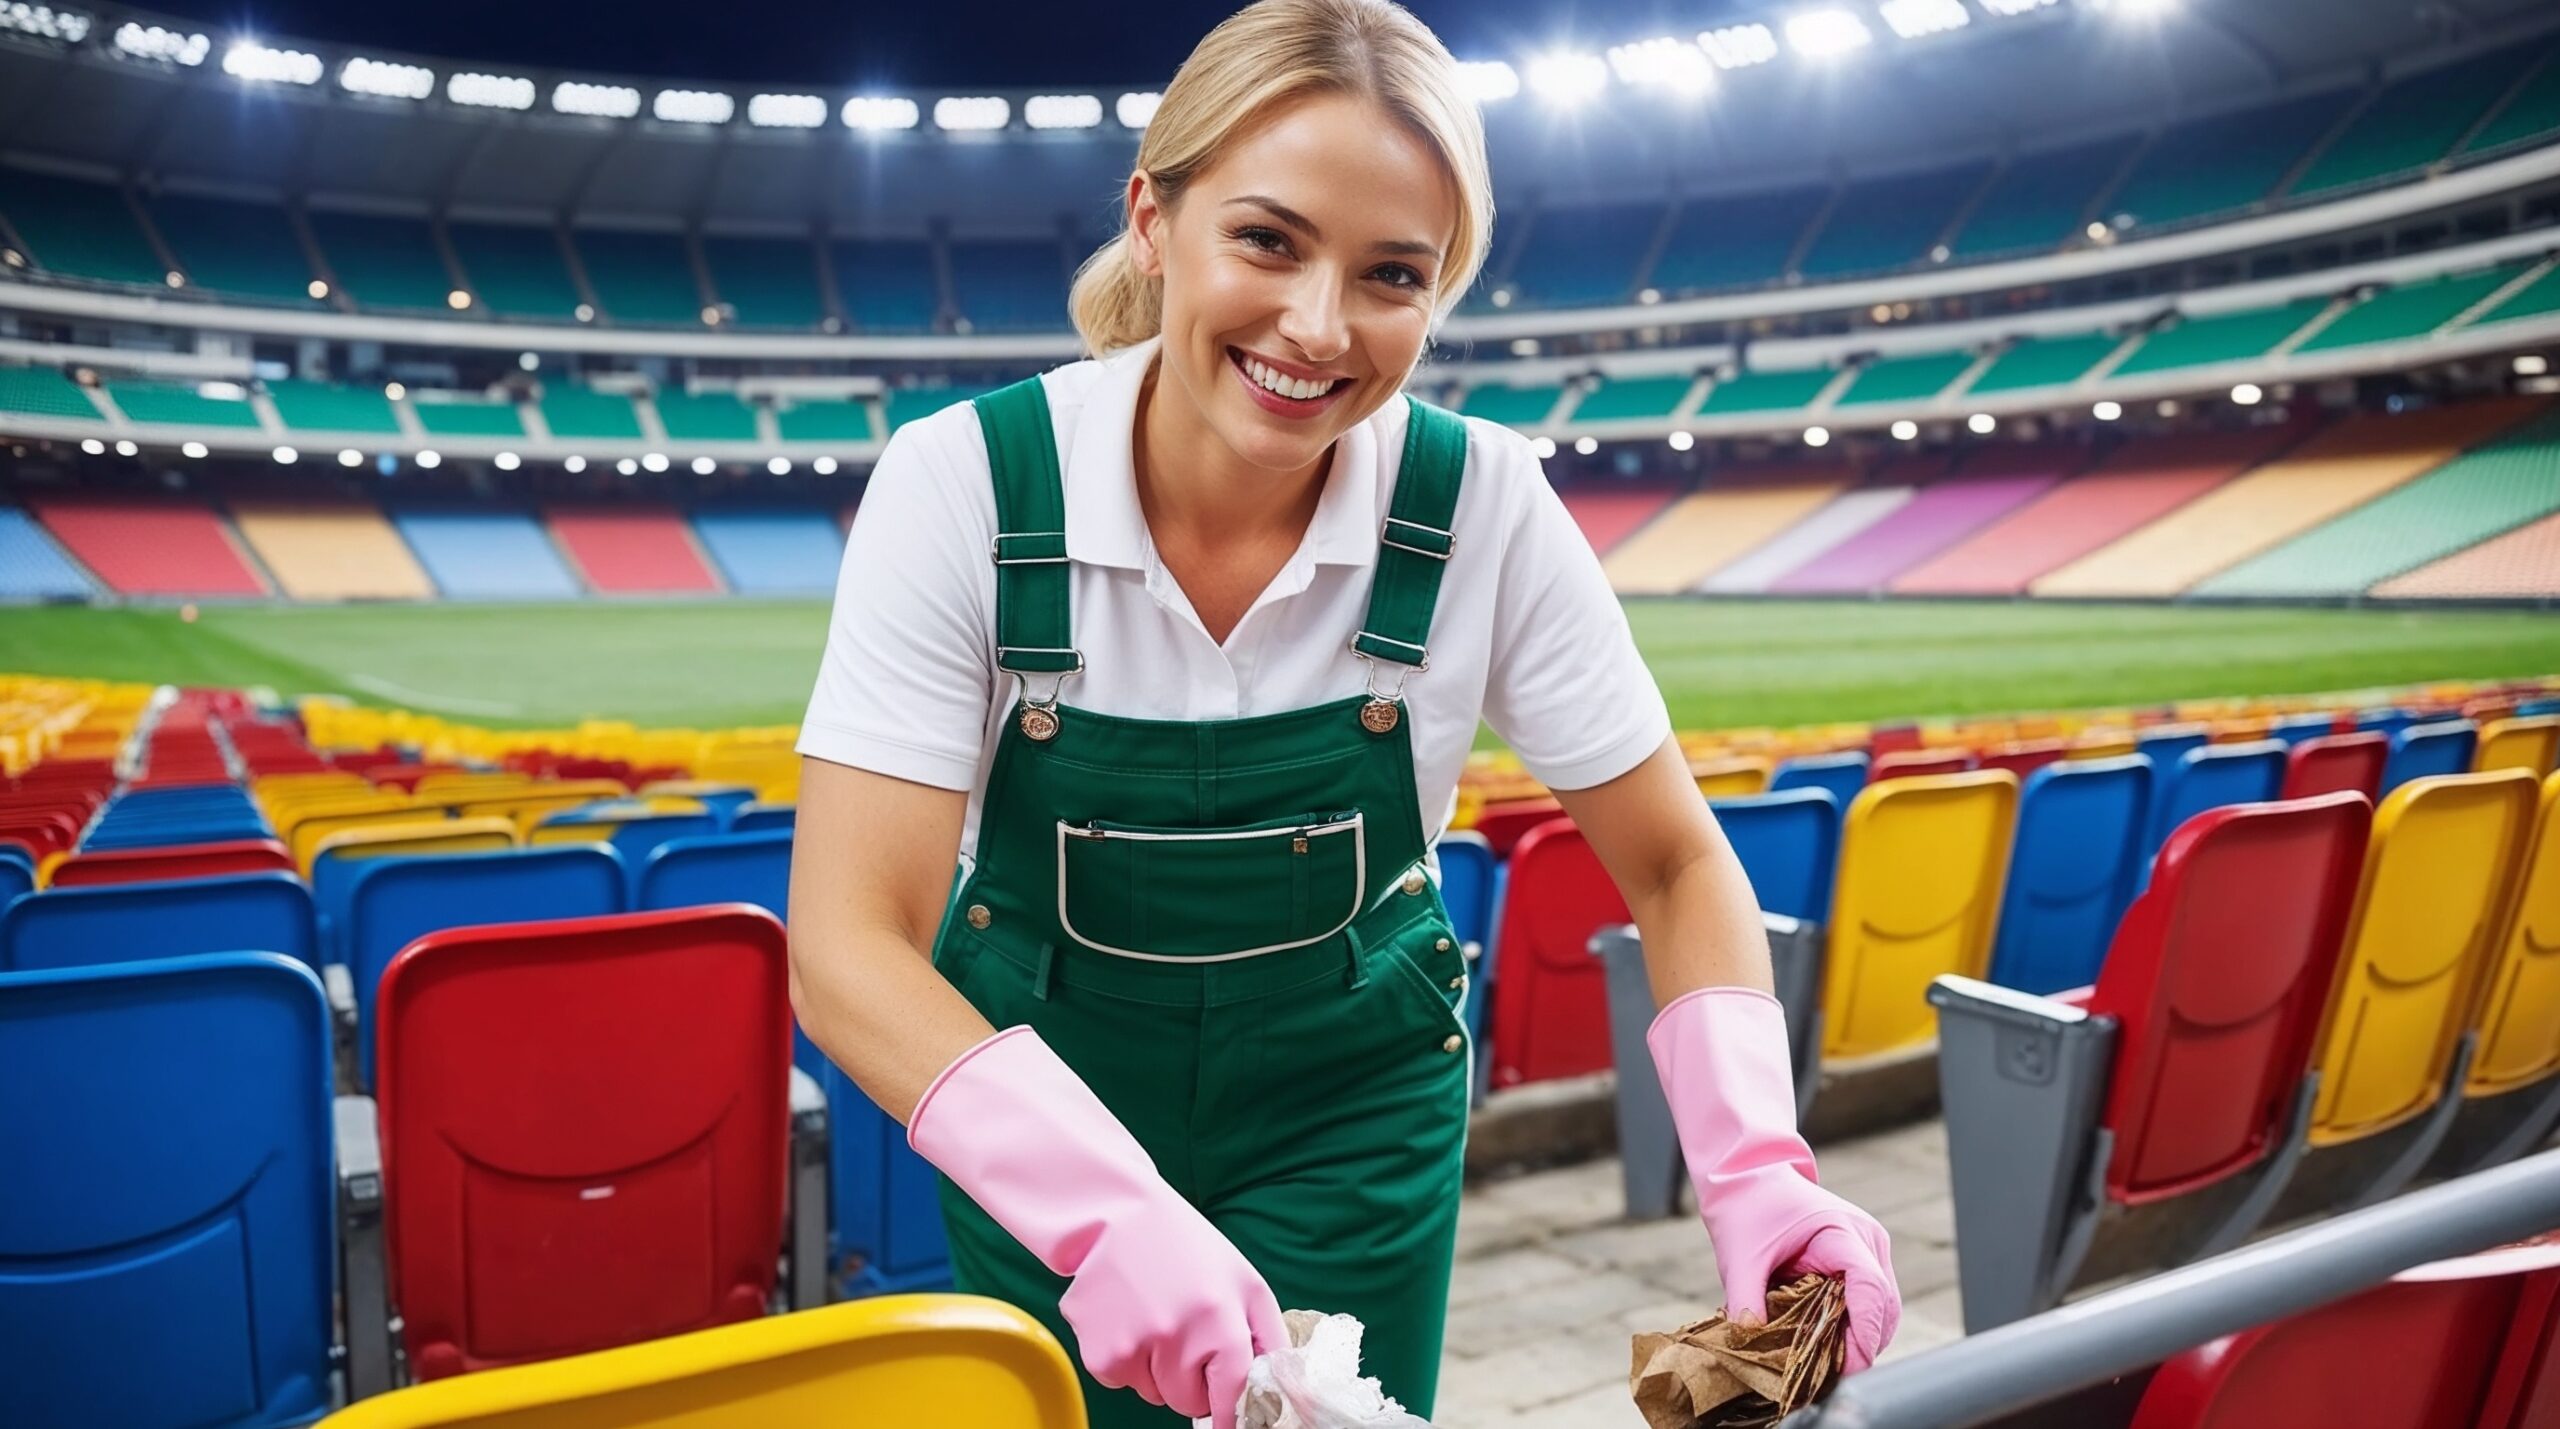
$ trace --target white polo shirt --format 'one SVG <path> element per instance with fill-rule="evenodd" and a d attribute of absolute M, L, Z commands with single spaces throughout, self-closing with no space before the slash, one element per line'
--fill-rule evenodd
<path fill-rule="evenodd" d="M 1105 359 L 1076 362 L 1043 375 L 1062 468 L 1073 640 L 1087 663 L 1064 687 L 1062 705 L 1131 718 L 1204 721 L 1270 714 L 1337 700 L 1365 690 L 1368 669 L 1347 647 L 1362 622 L 1408 422 L 1407 404 L 1395 399 L 1342 436 L 1305 538 L 1221 646 L 1211 638 L 1152 545 L 1136 492 L 1131 441 L 1139 389 L 1159 344 L 1153 340 Z M 1419 804 L 1439 836 L 1481 716 L 1544 783 L 1567 790 L 1602 784 L 1641 763 L 1671 732 L 1666 708 L 1594 552 L 1546 480 L 1527 439 L 1497 424 L 1469 418 L 1466 469 L 1428 645 L 1430 667 L 1405 685 Z M 983 794 L 1017 691 L 995 664 L 995 503 L 983 433 L 967 402 L 900 427 L 881 454 L 850 531 L 819 674 L 796 747 L 802 754 L 971 795 L 961 849 L 973 855 Z"/>

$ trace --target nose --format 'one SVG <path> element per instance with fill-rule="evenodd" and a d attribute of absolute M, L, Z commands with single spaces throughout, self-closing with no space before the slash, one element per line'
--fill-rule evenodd
<path fill-rule="evenodd" d="M 1334 274 L 1320 265 L 1311 265 L 1301 274 L 1278 321 L 1279 332 L 1314 364 L 1331 363 L 1349 350 L 1350 338 L 1341 287 Z"/>

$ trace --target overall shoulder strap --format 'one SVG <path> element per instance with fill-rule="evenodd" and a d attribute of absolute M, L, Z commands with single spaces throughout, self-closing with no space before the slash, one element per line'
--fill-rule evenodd
<path fill-rule="evenodd" d="M 1011 673 L 1068 673 L 1081 668 L 1082 659 L 1071 643 L 1070 588 L 1062 482 L 1052 423 L 1041 379 L 1037 375 L 972 400 L 988 449 L 998 528 L 990 550 L 996 566 L 997 667 Z"/>
<path fill-rule="evenodd" d="M 1384 524 L 1371 595 L 1362 629 L 1351 642 L 1354 652 L 1416 669 L 1427 668 L 1427 642 L 1444 567 L 1454 552 L 1453 517 L 1464 473 L 1467 437 L 1462 417 L 1409 396 L 1409 426 L 1388 516 Z"/>

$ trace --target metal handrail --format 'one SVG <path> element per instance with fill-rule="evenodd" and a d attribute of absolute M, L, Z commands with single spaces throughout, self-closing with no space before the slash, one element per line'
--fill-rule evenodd
<path fill-rule="evenodd" d="M 2301 1312 L 2373 1286 L 2412 1266 L 2492 1248 L 2560 1227 L 2560 1151 L 2550 1151 L 2326 1220 L 1846 1379 L 1826 1402 L 1786 1418 L 1780 1429 L 1957 1429 L 2030 1407 L 2123 1374 L 2145 1369 L 2198 1344 Z"/>

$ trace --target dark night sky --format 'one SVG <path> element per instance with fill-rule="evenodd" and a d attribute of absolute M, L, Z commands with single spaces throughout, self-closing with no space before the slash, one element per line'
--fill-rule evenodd
<path fill-rule="evenodd" d="M 360 5 L 344 0 L 145 0 L 150 8 L 190 18 L 211 29 L 374 45 L 433 56 L 755 85 L 989 87 L 1162 82 L 1206 31 L 1242 0 L 1145 0 L 1141 3 L 1040 4 L 1027 0 L 924 0 L 920 3 L 736 0 L 681 5 L 660 0 L 610 7 L 542 0 L 446 0 L 433 4 Z M 1605 43 L 1659 33 L 1691 33 L 1732 0 L 1580 0 L 1408 0 L 1460 58 L 1512 58 L 1569 39 Z"/>

